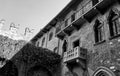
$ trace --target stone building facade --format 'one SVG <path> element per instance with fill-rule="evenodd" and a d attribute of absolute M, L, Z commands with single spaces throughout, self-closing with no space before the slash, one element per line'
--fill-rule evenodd
<path fill-rule="evenodd" d="M 120 50 L 119 52 L 120 46 L 120 1 L 118 0 L 71 0 L 71 2 L 56 16 L 31 40 L 36 46 L 47 48 L 60 55 L 61 55 L 62 59 L 63 59 L 61 63 L 61 75 L 64 76 L 120 76 Z"/>

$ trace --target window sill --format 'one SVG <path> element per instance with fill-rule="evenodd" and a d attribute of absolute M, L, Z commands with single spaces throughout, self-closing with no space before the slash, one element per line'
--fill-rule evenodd
<path fill-rule="evenodd" d="M 119 34 L 115 36 L 111 36 L 109 39 L 111 40 L 115 38 L 120 37 L 120 34 Z"/>
<path fill-rule="evenodd" d="M 97 42 L 95 43 L 94 46 L 104 43 L 106 40 L 101 40 L 103 41 Z"/>

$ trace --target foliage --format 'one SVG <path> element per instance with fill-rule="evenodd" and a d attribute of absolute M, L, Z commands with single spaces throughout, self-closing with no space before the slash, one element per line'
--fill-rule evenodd
<path fill-rule="evenodd" d="M 17 68 L 11 61 L 7 61 L 5 66 L 0 69 L 0 76 L 18 76 L 18 72 Z"/>
<path fill-rule="evenodd" d="M 53 69 L 54 71 L 56 67 L 57 69 L 57 65 L 58 67 L 61 59 L 60 56 L 56 54 L 45 48 L 37 47 L 29 43 L 25 45 L 13 58 L 13 60 L 17 61 L 18 63 L 22 63 L 23 62 L 30 66 L 33 65 L 39 65 L 43 66 L 52 71 Z"/>

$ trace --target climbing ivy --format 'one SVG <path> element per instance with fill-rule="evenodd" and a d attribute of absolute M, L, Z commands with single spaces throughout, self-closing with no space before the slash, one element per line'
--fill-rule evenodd
<path fill-rule="evenodd" d="M 14 60 L 20 63 L 24 62 L 25 63 L 28 65 L 39 65 L 39 64 L 45 67 L 47 67 L 47 69 L 52 70 L 50 71 L 56 70 L 54 69 L 58 67 L 61 60 L 60 55 L 57 54 L 52 52 L 49 50 L 45 48 L 37 47 L 29 43 L 25 45 L 13 58 L 13 60 Z"/>

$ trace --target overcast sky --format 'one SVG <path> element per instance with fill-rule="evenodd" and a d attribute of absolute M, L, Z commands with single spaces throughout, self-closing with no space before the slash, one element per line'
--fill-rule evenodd
<path fill-rule="evenodd" d="M 6 20 L 5 23 L 5 27 L 4 25 L 3 30 L 8 30 L 10 25 L 8 25 L 12 22 L 13 22 L 17 25 L 18 24 L 20 24 L 18 32 L 23 33 L 25 28 L 25 27 L 29 27 L 31 29 L 35 29 L 33 35 L 34 36 L 40 29 L 41 28 L 43 27 L 60 12 L 63 8 L 64 7 L 68 4 L 70 0 L 0 0 L 0 19 L 4 19 Z"/>

